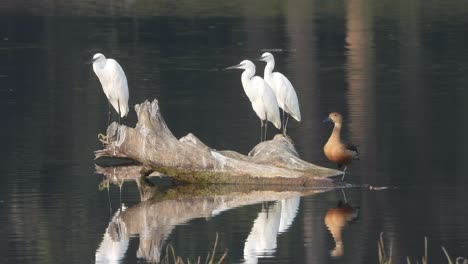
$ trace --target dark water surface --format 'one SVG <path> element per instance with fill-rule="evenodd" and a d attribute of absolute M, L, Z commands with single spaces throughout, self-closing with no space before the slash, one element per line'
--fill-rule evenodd
<path fill-rule="evenodd" d="M 387 248 L 392 244 L 394 263 L 403 263 L 408 255 L 414 262 L 424 254 L 424 236 L 429 237 L 429 263 L 446 263 L 441 245 L 453 256 L 468 256 L 468 177 L 466 173 L 468 161 L 468 93 L 468 8 L 464 0 L 438 1 L 336 1 L 291 2 L 207 1 L 201 4 L 190 1 L 124 1 L 95 4 L 88 1 L 6 1 L 0 7 L 0 105 L 2 150 L 0 154 L 0 263 L 100 263 L 154 261 L 165 255 L 166 245 L 171 244 L 180 256 L 193 260 L 209 253 L 218 232 L 218 252 L 228 251 L 226 263 L 377 263 L 378 257 L 377 240 L 383 231 Z M 302 123 L 291 121 L 288 131 L 303 159 L 320 165 L 334 167 L 323 157 L 322 148 L 332 128 L 320 122 L 332 111 L 341 111 L 345 117 L 344 135 L 358 146 L 361 159 L 350 166 L 346 180 L 357 187 L 298 197 L 289 197 L 268 204 L 257 202 L 232 208 L 229 204 L 218 203 L 208 216 L 203 212 L 215 202 L 197 199 L 171 201 L 167 204 L 143 200 L 134 181 L 125 182 L 121 192 L 118 185 L 111 185 L 109 192 L 99 187 L 103 176 L 95 173 L 94 151 L 101 147 L 96 135 L 105 130 L 107 121 L 107 102 L 91 65 L 85 64 L 96 51 L 117 59 L 125 70 L 130 85 L 130 106 L 157 97 L 168 126 L 177 138 L 192 132 L 214 149 L 232 149 L 246 154 L 258 141 L 258 121 L 241 87 L 240 71 L 222 72 L 212 70 L 258 57 L 265 50 L 275 51 L 277 69 L 289 77 L 296 89 L 301 106 Z M 122 202 L 126 209 L 121 218 L 108 224 Z M 132 107 L 125 124 L 135 125 L 136 115 Z M 368 185 L 391 187 L 380 191 L 369 190 Z M 354 209 L 337 205 L 344 197 Z M 257 71 L 263 76 L 263 65 L 257 61 Z M 166 207 L 174 208 L 174 213 L 163 214 Z M 203 204 L 199 213 L 189 210 Z M 121 230 L 124 221 L 129 237 Z M 114 260 L 105 262 L 112 255 Z"/>

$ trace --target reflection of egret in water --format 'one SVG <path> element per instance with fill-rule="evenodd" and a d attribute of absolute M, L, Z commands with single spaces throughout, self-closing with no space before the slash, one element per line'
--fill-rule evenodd
<path fill-rule="evenodd" d="M 283 233 L 286 232 L 289 227 L 293 222 L 295 217 L 296 217 L 299 207 L 300 201 L 300 197 L 293 197 L 293 198 L 281 200 L 281 216 L 280 220 L 279 233 Z"/>
<path fill-rule="evenodd" d="M 107 198 L 109 206 L 109 209 L 110 217 L 112 217 L 112 212 L 113 212 L 112 208 L 112 204 L 110 196 L 110 181 L 108 180 L 103 180 L 99 185 L 99 190 L 103 190 L 105 189 L 107 193 Z"/>
<path fill-rule="evenodd" d="M 277 236 L 279 228 L 281 215 L 281 202 L 277 202 L 271 208 L 263 208 L 254 222 L 252 229 L 246 240 L 244 248 L 244 255 L 245 263 L 258 263 L 258 257 L 265 257 L 274 253 L 277 246 Z"/>
<path fill-rule="evenodd" d="M 294 197 L 292 198 L 284 199 L 275 203 L 274 205 L 268 208 L 263 208 L 255 220 L 250 233 L 246 240 L 244 248 L 244 257 L 245 263 L 257 263 L 259 257 L 268 257 L 275 253 L 277 246 L 277 235 L 280 233 L 286 232 L 296 216 L 300 201 L 300 197 Z"/>
<path fill-rule="evenodd" d="M 359 214 L 359 207 L 354 208 L 348 203 L 347 203 L 345 198 L 344 202 L 340 200 L 337 206 L 332 208 L 328 210 L 325 216 L 324 222 L 327 227 L 332 235 L 335 241 L 335 248 L 330 252 L 331 256 L 336 257 L 341 257 L 344 253 L 344 249 L 342 237 L 342 233 L 343 229 L 348 223 L 353 221 L 357 219 Z"/>
<path fill-rule="evenodd" d="M 125 181 L 125 180 L 126 179 L 117 177 L 116 172 L 116 167 L 108 169 L 111 171 L 110 175 L 105 175 L 104 178 L 99 185 L 99 190 L 103 190 L 106 189 L 107 193 L 107 197 L 109 205 L 110 216 L 112 217 L 112 211 L 113 213 L 112 204 L 110 193 L 110 183 L 113 183 L 119 186 L 119 204 L 122 205 L 122 188 Z M 122 208 L 119 209 L 122 210 Z"/>
<path fill-rule="evenodd" d="M 99 247 L 96 252 L 95 257 L 96 263 L 117 263 L 124 257 L 129 245 L 129 237 L 127 231 L 126 224 L 120 219 L 120 214 L 126 210 L 126 208 L 123 204 L 120 209 L 116 212 L 109 224 L 104 234 L 103 239 Z"/>

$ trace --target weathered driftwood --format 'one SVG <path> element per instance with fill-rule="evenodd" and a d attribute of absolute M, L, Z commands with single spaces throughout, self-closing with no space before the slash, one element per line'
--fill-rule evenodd
<path fill-rule="evenodd" d="M 161 114 L 157 99 L 152 102 L 147 101 L 134 107 L 139 118 L 135 128 L 129 127 L 115 123 L 111 124 L 107 130 L 107 140 L 104 144 L 104 149 L 96 152 L 96 158 L 109 157 L 127 157 L 138 161 L 145 167 L 147 172 L 153 170 L 169 176 L 177 182 L 184 183 L 222 183 L 245 184 L 285 184 L 309 186 L 333 186 L 332 181 L 326 177 L 338 175 L 339 171 L 318 166 L 304 161 L 299 158 L 291 139 L 280 135 L 275 136 L 273 140 L 260 143 L 246 156 L 233 151 L 217 151 L 207 146 L 191 133 L 179 140 L 173 135 L 167 126 Z"/>

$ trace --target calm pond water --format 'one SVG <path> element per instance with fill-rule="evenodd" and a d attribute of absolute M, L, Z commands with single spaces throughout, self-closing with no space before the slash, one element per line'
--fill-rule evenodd
<path fill-rule="evenodd" d="M 135 263 L 156 261 L 165 256 L 167 245 L 172 245 L 178 255 L 194 260 L 200 255 L 203 260 L 212 247 L 218 233 L 218 258 L 227 249 L 226 263 L 376 263 L 378 258 L 377 242 L 382 231 L 388 252 L 391 243 L 394 263 L 403 263 L 408 255 L 414 262 L 424 254 L 424 236 L 429 240 L 429 263 L 446 263 L 441 245 L 453 256 L 468 256 L 468 176 L 466 172 L 468 161 L 468 9 L 464 0 L 437 1 L 302 1 L 294 2 L 206 1 L 202 4 L 195 1 L 110 1 L 96 5 L 94 1 L 6 1 L 0 10 L 0 101 L 2 150 L 0 154 L 0 263 L 104 263 L 111 254 L 114 262 Z M 90 64 L 85 64 L 97 51 L 118 60 L 125 70 L 129 82 L 131 106 L 157 97 L 168 126 L 178 138 L 192 132 L 211 147 L 247 153 L 258 141 L 258 121 L 241 87 L 239 71 L 221 72 L 213 70 L 258 57 L 265 50 L 274 51 L 277 69 L 289 77 L 299 95 L 303 122 L 290 122 L 288 130 L 302 159 L 333 168 L 321 152 L 332 128 L 321 122 L 331 111 L 340 111 L 345 117 L 344 136 L 357 145 L 361 159 L 350 166 L 346 181 L 355 187 L 315 194 L 307 193 L 278 194 L 277 202 L 264 203 L 255 196 L 243 204 L 236 202 L 235 190 L 228 190 L 222 198 L 189 196 L 178 200 L 149 199 L 158 189 L 130 181 L 103 190 L 103 175 L 95 172 L 94 151 L 101 147 L 96 135 L 105 130 L 107 121 L 107 102 Z M 124 123 L 134 125 L 137 119 L 132 109 Z M 369 185 L 390 187 L 380 191 L 369 190 Z M 257 62 L 257 71 L 263 75 L 263 65 Z M 345 197 L 350 206 L 338 205 Z"/>

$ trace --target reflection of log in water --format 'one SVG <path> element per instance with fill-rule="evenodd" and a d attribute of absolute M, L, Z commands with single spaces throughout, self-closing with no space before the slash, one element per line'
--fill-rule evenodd
<path fill-rule="evenodd" d="M 133 180 L 131 179 L 138 180 L 140 177 L 141 171 L 143 167 L 138 165 L 127 166 L 109 167 L 103 167 L 96 165 L 95 166 L 95 171 L 97 174 L 101 174 L 104 176 L 104 180 L 108 180 L 111 183 L 117 183 L 121 181 L 128 180 Z M 158 175 L 154 175 L 152 176 L 156 176 Z"/>
<path fill-rule="evenodd" d="M 152 197 L 138 204 L 127 209 L 117 216 L 117 220 L 122 222 L 125 227 L 128 236 L 137 235 L 140 237 L 140 244 L 138 249 L 137 256 L 148 261 L 159 261 L 161 257 L 161 252 L 164 242 L 173 230 L 175 226 L 185 223 L 195 218 L 208 218 L 230 209 L 241 206 L 259 203 L 266 201 L 274 201 L 296 197 L 301 195 L 322 192 L 325 190 L 309 190 L 301 188 L 297 186 L 267 186 L 221 185 L 195 186 L 191 185 L 189 186 L 181 186 L 171 189 L 163 191 L 154 191 Z M 144 181 L 140 181 L 140 188 L 145 188 L 149 189 L 158 187 L 152 187 Z M 277 225 L 279 226 L 280 218 L 278 218 Z M 281 212 L 281 205 L 278 210 Z"/>
<path fill-rule="evenodd" d="M 331 256 L 336 257 L 341 257 L 344 253 L 344 247 L 342 237 L 342 232 L 345 226 L 350 222 L 358 218 L 359 212 L 359 208 L 355 208 L 351 207 L 348 203 L 344 203 L 343 201 L 339 201 L 338 205 L 328 210 L 325 216 L 325 224 L 329 230 L 333 237 L 335 242 L 335 248 L 330 252 Z"/>
<path fill-rule="evenodd" d="M 114 123 L 107 129 L 108 140 L 105 144 L 105 149 L 96 152 L 96 158 L 109 157 L 115 156 L 132 158 L 147 167 L 171 177 L 177 182 L 186 183 L 225 183 L 248 184 L 291 184 L 309 186 L 330 186 L 334 185 L 325 178 L 342 173 L 336 170 L 317 166 L 300 159 L 291 139 L 278 135 L 272 140 L 260 143 L 247 156 L 231 151 L 218 151 L 210 148 L 192 134 L 178 140 L 171 132 L 167 126 L 160 112 L 158 101 L 154 99 L 151 103 L 147 101 L 135 107 L 139 119 L 135 129 Z"/>

